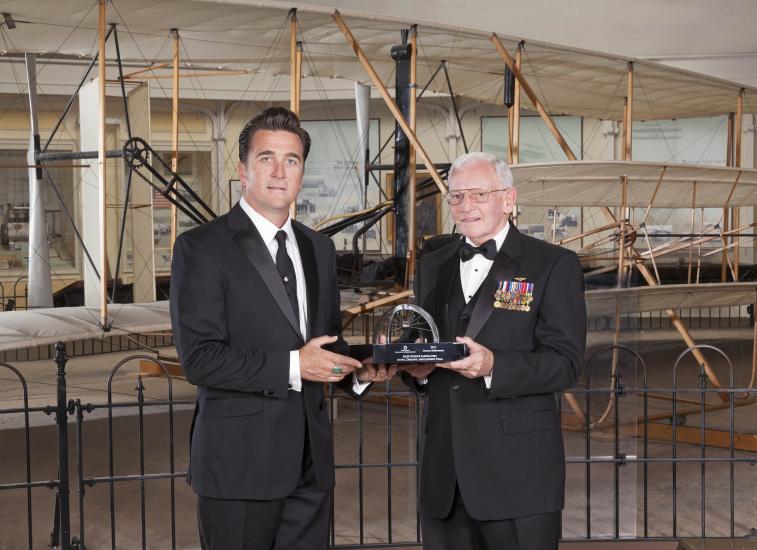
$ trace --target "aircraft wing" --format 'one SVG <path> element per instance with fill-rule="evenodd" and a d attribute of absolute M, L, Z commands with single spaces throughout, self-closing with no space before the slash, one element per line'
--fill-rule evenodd
<path fill-rule="evenodd" d="M 170 75 L 170 48 L 165 47 L 172 26 L 180 29 L 182 61 L 195 61 L 181 72 L 195 76 L 182 82 L 182 99 L 238 100 L 254 90 L 264 90 L 272 100 L 289 100 L 289 83 L 290 53 L 286 39 L 290 5 L 245 0 L 157 2 L 153 0 L 129 0 L 128 9 L 109 10 L 108 21 L 119 22 L 120 49 L 134 75 L 131 81 Z M 634 103 L 633 116 L 638 120 L 717 116 L 733 111 L 741 88 L 752 96 L 757 90 L 745 85 L 644 60 L 529 40 L 525 44 L 525 61 L 520 69 L 553 113 L 607 120 L 621 120 L 624 107 L 624 92 L 627 64 L 633 61 L 635 78 L 643 99 Z M 395 67 L 387 51 L 400 40 L 399 30 L 419 22 L 418 82 L 423 87 L 444 59 L 455 95 L 501 105 L 504 62 L 489 39 L 494 28 L 468 29 L 433 23 L 434 14 L 424 14 L 421 21 L 402 21 L 367 7 L 362 13 L 345 14 L 346 22 L 383 82 L 393 82 Z M 72 70 L 78 76 L 91 57 L 92 43 L 96 40 L 98 11 L 91 0 L 34 0 L 3 2 L 3 11 L 13 14 L 19 28 L 13 35 L 13 52 L 44 52 L 49 59 L 38 77 L 40 87 L 50 94 L 68 95 L 71 91 Z M 365 81 L 368 75 L 332 19 L 330 9 L 302 1 L 297 13 L 307 76 L 302 82 L 302 99 L 348 99 L 355 97 L 353 83 Z M 0 64 L 0 92 L 18 94 L 18 87 L 11 63 Z M 445 98 L 449 94 L 444 77 L 438 76 L 429 85 L 429 94 Z M 522 38 L 499 36 L 505 48 L 512 54 Z M 152 97 L 163 98 L 165 93 L 161 86 L 153 86 Z M 116 67 L 108 67 L 108 79 L 117 78 Z M 744 102 L 745 113 L 752 111 L 753 102 Z M 531 107 L 524 97 L 524 108 Z M 145 70 L 155 64 L 160 68 Z"/>
<path fill-rule="evenodd" d="M 70 341 L 100 338 L 108 336 L 171 330 L 168 300 L 148 303 L 132 304 L 113 304 L 109 306 L 109 316 L 113 324 L 111 330 L 105 334 L 99 324 L 99 309 L 91 307 L 75 307 L 47 308 L 13 311 L 0 313 L 0 351 L 24 348 Z"/>
<path fill-rule="evenodd" d="M 757 169 L 629 161 L 573 161 L 521 164 L 512 166 L 515 185 L 518 190 L 517 203 L 524 206 L 563 207 L 621 206 L 623 176 L 628 176 L 627 206 L 645 208 L 652 202 L 653 207 L 676 208 L 706 207 L 719 208 L 735 206 L 757 206 Z M 696 191 L 696 200 L 692 201 Z"/>
<path fill-rule="evenodd" d="M 742 283 L 720 283 L 676 284 L 615 289 L 607 289 L 591 290 L 586 292 L 587 311 L 590 316 L 613 316 L 619 302 L 621 314 L 655 311 L 671 309 L 726 307 L 757 303 L 757 282 L 744 282 Z"/>

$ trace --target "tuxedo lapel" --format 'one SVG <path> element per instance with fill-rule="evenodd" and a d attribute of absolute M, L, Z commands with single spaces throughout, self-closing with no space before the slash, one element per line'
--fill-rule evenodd
<path fill-rule="evenodd" d="M 312 242 L 294 221 L 292 225 L 294 231 L 305 276 L 307 299 L 307 333 L 304 340 L 308 340 L 314 332 L 314 324 L 317 317 L 319 286 L 317 263 L 314 247 Z"/>
<path fill-rule="evenodd" d="M 466 333 L 468 337 L 475 339 L 478 334 L 488 320 L 494 310 L 494 293 L 499 281 L 510 280 L 515 277 L 519 266 L 518 258 L 521 254 L 521 236 L 515 227 L 511 224 L 506 238 L 496 257 L 492 266 L 487 276 L 481 285 Z"/>
<path fill-rule="evenodd" d="M 236 231 L 233 238 L 243 251 L 249 261 L 260 276 L 280 309 L 285 316 L 295 333 L 302 337 L 296 317 L 282 280 L 269 251 L 253 223 L 238 205 L 229 214 L 229 226 Z"/>

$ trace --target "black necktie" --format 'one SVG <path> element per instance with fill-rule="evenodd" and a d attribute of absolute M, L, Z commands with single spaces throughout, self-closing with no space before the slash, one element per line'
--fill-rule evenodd
<path fill-rule="evenodd" d="M 490 261 L 494 260 L 497 254 L 497 249 L 495 239 L 490 239 L 478 247 L 472 245 L 467 242 L 463 242 L 460 247 L 459 253 L 462 261 L 465 262 L 473 258 L 477 254 L 481 254 Z"/>
<path fill-rule="evenodd" d="M 283 229 L 276 233 L 275 239 L 279 245 L 276 254 L 276 266 L 281 276 L 290 301 L 294 311 L 295 317 L 299 324 L 299 309 L 297 295 L 297 288 L 296 275 L 293 263 L 286 249 L 286 244 L 287 234 Z"/>

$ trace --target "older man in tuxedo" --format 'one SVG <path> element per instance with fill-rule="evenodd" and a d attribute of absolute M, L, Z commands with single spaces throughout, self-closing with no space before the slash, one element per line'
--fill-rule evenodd
<path fill-rule="evenodd" d="M 415 302 L 431 313 L 438 326 L 443 340 L 465 342 L 470 356 L 452 363 L 412 367 L 402 374 L 406 382 L 427 396 L 421 476 L 420 510 L 425 550 L 548 550 L 557 548 L 564 497 L 565 463 L 557 401 L 560 392 L 574 386 L 583 367 L 586 319 L 582 270 L 577 256 L 571 251 L 521 234 L 509 221 L 517 197 L 508 165 L 486 153 L 469 153 L 457 159 L 450 168 L 447 199 L 461 238 L 421 257 L 415 283 Z"/>
<path fill-rule="evenodd" d="M 334 483 L 332 435 L 322 384 L 340 381 L 360 366 L 359 362 L 340 353 L 347 349 L 342 337 L 334 246 L 331 240 L 288 217 L 301 185 L 311 139 L 294 114 L 281 106 L 265 110 L 246 125 L 240 134 L 238 171 L 243 191 L 241 200 L 226 215 L 181 235 L 174 246 L 170 300 L 174 334 L 186 380 L 198 386 L 198 399 L 191 434 L 189 480 L 198 497 L 198 518 L 202 548 L 214 550 L 326 550 L 328 541 L 329 495 Z M 361 368 L 361 381 L 384 380 L 388 374 L 380 368 Z"/>

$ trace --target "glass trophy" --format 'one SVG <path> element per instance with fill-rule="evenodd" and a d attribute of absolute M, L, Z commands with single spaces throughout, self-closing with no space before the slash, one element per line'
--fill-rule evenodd
<path fill-rule="evenodd" d="M 360 361 L 372 356 L 373 364 L 398 364 L 439 363 L 455 361 L 469 355 L 466 344 L 455 342 L 440 342 L 438 329 L 431 315 L 419 306 L 410 304 L 400 304 L 385 313 L 374 328 L 373 345 L 350 345 L 350 355 Z"/>

